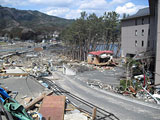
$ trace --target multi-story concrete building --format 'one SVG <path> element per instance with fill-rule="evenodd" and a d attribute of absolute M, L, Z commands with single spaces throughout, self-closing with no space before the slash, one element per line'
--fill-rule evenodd
<path fill-rule="evenodd" d="M 122 20 L 122 26 L 121 30 L 122 32 L 121 36 L 122 42 L 122 56 L 127 56 L 127 55 L 131 56 L 142 53 L 146 53 L 148 52 L 155 56 L 155 84 L 160 84 L 160 0 L 149 0 L 149 8 L 140 9 L 136 14 L 128 17 Z"/>
<path fill-rule="evenodd" d="M 144 52 L 150 51 L 154 51 L 155 49 L 155 40 L 153 36 L 154 36 L 154 30 L 153 32 L 154 27 L 152 27 L 153 21 L 153 17 L 150 16 L 150 12 L 149 8 L 143 8 L 145 9 L 140 9 L 136 14 L 128 17 L 122 20 L 122 25 L 121 29 L 122 33 L 121 35 L 122 43 L 122 55 L 125 56 L 129 55 L 131 56 Z"/>
<path fill-rule="evenodd" d="M 146 52 L 152 53 L 153 56 L 154 54 L 155 62 L 155 84 L 160 84 L 160 0 L 148 0 L 149 2 L 149 8 L 140 9 L 136 14 L 128 17 L 122 20 L 122 26 L 121 30 L 122 32 L 121 36 L 122 42 L 122 56 L 127 56 L 127 55 L 131 56 L 142 53 L 148 53 Z"/>

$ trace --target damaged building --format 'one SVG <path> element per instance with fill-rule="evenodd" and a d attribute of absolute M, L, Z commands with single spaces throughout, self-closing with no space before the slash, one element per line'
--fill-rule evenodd
<path fill-rule="evenodd" d="M 110 64 L 113 60 L 113 52 L 111 51 L 92 51 L 94 52 L 89 52 L 87 58 L 87 60 L 89 64 L 100 65 L 106 65 Z"/>

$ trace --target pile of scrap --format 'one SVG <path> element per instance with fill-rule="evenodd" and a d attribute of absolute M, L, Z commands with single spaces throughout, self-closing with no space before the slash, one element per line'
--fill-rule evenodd
<path fill-rule="evenodd" d="M 51 93 L 47 93 L 49 94 L 43 95 L 37 98 L 31 102 L 26 106 L 25 107 L 26 110 L 34 116 L 31 116 L 35 119 L 39 118 L 47 120 L 90 120 L 87 118 L 92 117 L 81 112 L 77 109 L 72 104 L 68 103 L 65 96 L 61 95 L 59 96 L 55 95 L 51 95 Z M 38 111 L 35 112 L 35 107 L 38 107 Z M 83 119 L 78 119 L 81 118 Z M 73 117 L 74 115 L 74 119 Z"/>
<path fill-rule="evenodd" d="M 92 86 L 97 87 L 101 89 L 106 90 L 114 91 L 115 89 L 113 86 L 113 85 L 106 84 L 98 80 L 93 80 L 95 81 L 91 80 L 87 80 L 87 85 L 91 86 L 92 88 Z"/>
<path fill-rule="evenodd" d="M 17 94 L 16 99 L 15 99 L 14 95 L 14 91 L 10 91 L 4 88 L 0 88 L 0 95 L 1 93 L 0 102 L 1 100 L 0 108 L 3 109 L 3 112 L 7 113 L 7 118 L 9 115 L 10 119 L 9 120 L 32 120 L 36 119 L 40 120 L 44 119 L 49 120 L 71 120 L 73 119 L 72 117 L 74 116 L 74 120 L 87 120 L 88 116 L 87 116 L 82 112 L 81 112 L 74 106 L 69 102 L 68 101 L 65 96 L 61 95 L 52 95 L 55 94 L 51 91 L 48 91 L 48 90 L 36 97 L 32 97 L 27 95 L 20 97 L 22 99 L 17 99 L 21 94 Z M 17 102 L 17 100 L 20 101 L 22 102 Z M 11 107 L 6 107 L 9 106 Z M 13 110 L 12 108 L 13 105 Z M 81 118 L 83 119 L 78 119 Z"/>
<path fill-rule="evenodd" d="M 116 91 L 124 95 L 127 95 L 141 99 L 148 102 L 151 102 L 159 104 L 160 102 L 159 100 L 160 92 L 156 92 L 159 91 L 160 91 L 160 89 L 157 89 L 155 85 L 154 84 L 154 75 L 152 63 L 154 61 L 153 58 L 149 58 L 144 55 L 138 57 L 137 54 L 136 56 L 132 58 L 128 58 L 126 59 L 126 63 L 124 64 L 126 67 L 126 71 L 120 81 L 120 86 L 118 90 Z"/>
<path fill-rule="evenodd" d="M 65 101 L 65 96 L 52 96 L 53 92 L 52 92 L 45 94 L 42 95 L 32 101 L 26 106 L 24 107 L 20 104 L 14 99 L 10 97 L 8 93 L 2 88 L 0 88 L 0 96 L 1 94 L 0 101 L 0 108 L 3 113 L 4 111 L 4 115 L 6 116 L 2 116 L 8 118 L 9 116 L 9 120 L 17 120 L 15 119 L 24 120 L 33 120 L 38 118 L 38 119 L 42 120 L 42 118 L 48 120 L 64 120 Z M 33 111 L 34 108 L 38 106 L 39 107 L 41 108 L 37 111 Z M 42 104 L 40 105 L 36 105 L 42 101 L 43 100 Z M 2 117 L 1 115 L 0 117 Z"/>
<path fill-rule="evenodd" d="M 3 88 L 0 88 L 0 96 L 1 94 L 0 101 L 0 107 L 1 111 L 4 116 L 0 116 L 0 119 L 2 119 L 6 118 L 8 120 L 19 120 L 17 119 L 22 120 L 33 120 L 33 118 L 28 114 L 27 113 L 23 106 L 21 105 L 14 99 L 8 94 L 10 91 L 8 91 L 8 93 Z"/>
<path fill-rule="evenodd" d="M 135 83 L 130 82 L 132 81 L 130 80 L 127 82 L 127 80 L 121 80 L 120 84 L 121 86 L 117 91 L 117 92 L 122 94 L 126 96 L 126 95 L 129 96 L 135 97 L 139 99 L 141 99 L 147 102 L 150 102 L 160 104 L 160 88 L 156 93 L 153 91 L 153 87 L 156 87 L 152 85 L 148 85 L 142 86 L 144 85 L 140 82 L 142 81 L 136 80 L 138 81 L 133 81 Z M 127 84 L 127 87 L 126 85 Z"/>

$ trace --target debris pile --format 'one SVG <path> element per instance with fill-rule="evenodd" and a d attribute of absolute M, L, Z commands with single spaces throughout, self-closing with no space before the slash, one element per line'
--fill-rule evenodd
<path fill-rule="evenodd" d="M 54 54 L 55 50 L 50 51 L 46 51 L 41 47 L 37 47 L 31 52 L 4 57 L 0 62 L 0 77 L 8 79 L 3 79 L 4 83 L 1 83 L 1 87 L 5 82 L 10 81 L 11 85 L 16 84 L 10 79 L 19 79 L 25 82 L 25 84 L 21 84 L 17 92 L 13 91 L 8 91 L 1 88 L 1 98 L 0 96 L 1 106 L 0 104 L 2 110 L 7 117 L 13 117 L 13 119 L 24 119 L 28 120 L 37 119 L 41 120 L 44 116 L 47 119 L 64 120 L 62 119 L 69 120 L 88 120 L 93 118 L 90 115 L 85 113 L 80 110 L 74 105 L 70 103 L 68 99 L 64 96 L 53 93 L 53 87 L 42 80 L 45 78 L 49 78 L 49 76 L 51 80 L 56 80 L 60 79 L 54 74 L 58 71 L 62 72 L 67 75 L 75 75 L 87 72 L 94 71 L 94 70 L 104 75 L 108 72 L 109 73 L 108 78 L 104 77 L 104 81 L 97 79 L 89 79 L 85 80 L 88 86 L 97 87 L 104 90 L 108 90 L 114 92 L 134 97 L 148 101 L 159 103 L 160 98 L 159 91 L 155 94 L 151 94 L 153 86 L 151 87 L 152 83 L 151 79 L 146 81 L 147 85 L 151 86 L 143 86 L 144 79 L 144 75 L 140 75 L 134 76 L 132 80 L 127 80 L 121 79 L 121 85 L 118 89 L 111 84 L 106 83 L 107 79 L 116 78 L 116 71 L 114 67 L 117 66 L 112 56 L 112 53 L 108 51 L 103 53 L 102 52 L 96 53 L 94 52 L 90 53 L 88 60 L 94 64 L 89 64 L 86 62 L 81 62 L 77 60 L 72 60 L 60 54 Z M 43 90 L 37 93 L 35 92 L 38 87 L 33 85 L 35 84 L 32 81 L 32 89 L 29 85 L 29 77 L 35 80 L 37 84 L 39 84 Z M 20 93 L 20 91 L 29 91 L 31 95 Z M 55 47 L 61 49 L 61 46 L 55 46 L 55 45 L 51 47 Z M 10 89 L 12 87 L 4 86 Z M 25 88 L 28 87 L 28 90 Z M 96 57 L 100 57 L 100 59 Z"/>
<path fill-rule="evenodd" d="M 92 86 L 97 87 L 101 89 L 113 91 L 115 89 L 112 85 L 106 84 L 100 81 L 98 81 L 88 80 L 87 83 L 87 85 L 91 86 L 92 88 Z"/>
<path fill-rule="evenodd" d="M 18 109 L 14 109 L 14 112 L 2 105 L 3 109 L 4 110 L 8 113 L 9 112 L 11 117 L 13 117 L 13 119 L 19 119 L 24 120 L 24 118 L 29 120 L 36 119 L 42 120 L 43 117 L 46 117 L 46 119 L 50 119 L 61 120 L 65 119 L 66 120 L 72 120 L 71 116 L 75 116 L 73 120 L 79 120 L 79 118 L 83 118 L 80 120 L 89 120 L 87 116 L 82 112 L 80 112 L 77 108 L 71 104 L 66 101 L 68 100 L 63 99 L 63 104 L 56 104 L 61 101 L 61 97 L 49 92 L 50 86 L 44 82 L 40 79 L 38 78 L 45 77 L 50 75 L 54 75 L 54 71 L 58 70 L 62 68 L 63 70 L 63 65 L 65 61 L 65 58 L 62 59 L 58 56 L 54 55 L 49 55 L 45 53 L 47 51 L 42 51 L 38 49 L 36 52 L 25 53 L 23 54 L 11 56 L 4 58 L 2 62 L 1 63 L 0 74 L 2 78 L 6 77 L 8 79 L 3 79 L 3 83 L 6 87 L 10 89 L 11 88 L 4 83 L 8 81 L 12 82 L 12 79 L 18 79 L 25 82 L 25 86 L 24 88 L 22 83 L 20 88 L 17 87 L 18 91 L 15 97 L 14 92 L 14 91 L 8 94 L 10 100 L 8 101 L 7 105 L 9 104 L 10 105 Z M 30 78 L 30 77 L 38 82 L 44 88 L 43 91 L 45 92 L 39 92 L 39 94 L 35 93 L 36 92 L 32 90 L 32 87 L 38 88 L 36 87 L 38 86 L 30 85 L 28 78 Z M 21 90 L 30 92 L 33 94 L 21 94 Z M 0 101 L 6 103 L 5 99 Z M 74 67 L 79 69 L 79 65 L 78 66 Z M 50 113 L 46 113 L 49 109 Z M 81 69 L 82 72 L 84 68 L 80 68 Z M 79 111 L 79 112 L 73 112 L 71 111 Z M 14 113 L 15 112 L 19 114 L 17 115 Z M 28 89 L 27 91 L 26 87 L 27 85 Z M 57 112 L 58 112 L 60 116 L 58 116 Z M 47 99 L 47 102 L 44 101 Z M 57 111 L 61 110 L 61 112 Z M 54 104 L 51 106 L 49 105 Z M 65 98 L 65 96 L 62 97 Z M 72 67 L 73 69 L 73 64 Z M 57 99 L 58 101 L 55 100 Z M 57 118 L 60 117 L 62 118 Z"/>
<path fill-rule="evenodd" d="M 32 97 L 27 95 L 21 97 L 21 100 L 17 98 L 19 94 L 17 92 L 16 96 L 14 96 L 12 95 L 16 93 L 13 91 L 8 90 L 5 88 L 0 87 L 0 96 L 1 94 L 0 101 L 0 108 L 2 112 L 1 116 L 0 117 L 5 118 L 7 119 L 9 116 L 9 120 L 35 120 L 33 119 L 40 120 L 46 119 L 61 120 L 71 120 L 73 119 L 72 117 L 74 116 L 74 120 L 91 120 L 91 116 L 88 114 L 81 112 L 73 105 L 72 105 L 66 97 L 62 95 L 57 95 L 51 91 L 49 90 L 45 91 L 37 96 Z"/>
<path fill-rule="evenodd" d="M 89 64 L 100 65 L 109 65 L 113 63 L 113 52 L 111 51 L 92 51 L 94 52 L 89 52 L 87 58 L 87 60 Z"/>
<path fill-rule="evenodd" d="M 125 65 L 126 67 L 125 77 L 124 75 L 123 77 L 120 81 L 120 86 L 117 92 L 122 94 L 125 95 L 131 96 L 136 98 L 139 99 L 143 100 L 147 102 L 151 102 L 155 103 L 160 104 L 160 98 L 159 100 L 160 92 L 160 88 L 155 88 L 160 84 L 155 85 L 153 79 L 153 72 L 150 71 L 154 68 L 152 68 L 151 63 L 152 60 L 150 59 L 138 59 L 140 58 L 133 59 L 129 59 L 129 57 Z"/>

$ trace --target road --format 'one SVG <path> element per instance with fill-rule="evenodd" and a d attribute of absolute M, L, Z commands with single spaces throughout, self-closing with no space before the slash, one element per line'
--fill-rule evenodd
<path fill-rule="evenodd" d="M 124 96 L 114 93 L 106 91 L 93 87 L 89 87 L 84 81 L 79 78 L 75 76 L 65 76 L 58 72 L 57 73 L 60 79 L 55 81 L 56 83 L 57 84 L 66 90 L 78 96 L 79 97 L 84 99 L 107 111 L 112 113 L 117 116 L 120 120 L 159 120 L 160 118 L 160 105 L 149 103 L 148 103 L 141 101 L 128 97 Z"/>
<path fill-rule="evenodd" d="M 82 73 L 78 73 L 76 76 L 84 81 L 88 82 L 88 83 L 96 81 L 104 84 L 110 85 L 114 87 L 116 87 L 120 85 L 120 78 L 126 74 L 124 72 L 126 71 L 121 67 L 114 67 L 113 69 L 105 70 L 98 70 L 86 71 Z"/>

